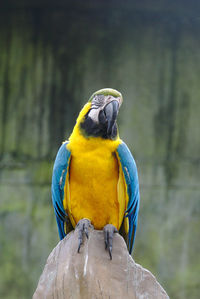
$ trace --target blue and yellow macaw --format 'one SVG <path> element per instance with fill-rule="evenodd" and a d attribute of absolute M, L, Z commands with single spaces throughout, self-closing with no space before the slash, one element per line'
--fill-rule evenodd
<path fill-rule="evenodd" d="M 62 144 L 57 154 L 53 170 L 52 185 L 52 199 L 57 222 L 60 239 L 63 239 L 69 231 L 76 227 L 79 231 L 79 238 L 78 253 L 83 241 L 83 233 L 88 237 L 88 229 L 92 224 L 96 230 L 100 230 L 104 229 L 104 234 L 106 249 L 108 249 L 111 260 L 112 258 L 112 246 L 114 233 L 118 231 L 122 234 L 126 241 L 130 253 L 132 252 L 137 225 L 139 206 L 139 185 L 136 164 L 127 146 L 119 137 L 116 121 L 119 109 L 123 100 L 121 93 L 114 89 L 106 88 L 95 92 L 81 111 L 78 117 L 74 128 L 69 140 Z"/>

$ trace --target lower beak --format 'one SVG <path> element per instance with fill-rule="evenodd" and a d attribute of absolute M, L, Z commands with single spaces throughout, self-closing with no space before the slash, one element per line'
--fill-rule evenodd
<path fill-rule="evenodd" d="M 119 109 L 119 105 L 118 101 L 115 100 L 111 102 L 105 106 L 104 111 L 108 124 L 107 127 L 107 134 L 110 135 L 111 135 L 113 126 L 116 120 L 118 113 Z"/>

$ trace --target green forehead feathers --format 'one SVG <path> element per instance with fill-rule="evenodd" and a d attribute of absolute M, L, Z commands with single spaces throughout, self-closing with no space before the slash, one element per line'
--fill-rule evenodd
<path fill-rule="evenodd" d="M 103 88 L 105 89 L 101 89 L 92 94 L 92 95 L 89 100 L 90 103 L 94 97 L 94 96 L 98 95 L 102 95 L 106 96 L 110 95 L 114 97 L 120 97 L 123 101 L 122 94 L 120 92 L 114 89 L 108 88 Z"/>

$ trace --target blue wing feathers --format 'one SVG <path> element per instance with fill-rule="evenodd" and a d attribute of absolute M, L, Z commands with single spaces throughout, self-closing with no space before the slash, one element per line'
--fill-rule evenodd
<path fill-rule="evenodd" d="M 68 166 L 71 154 L 69 150 L 66 148 L 67 142 L 66 142 L 61 145 L 61 146 L 57 154 L 53 169 L 52 184 L 52 200 L 56 217 L 60 239 L 62 239 L 65 237 L 64 228 L 64 222 L 67 216 L 63 206 L 64 189 L 65 181 L 68 169 Z"/>
<path fill-rule="evenodd" d="M 131 253 L 133 248 L 135 237 L 137 226 L 137 221 L 139 209 L 139 202 L 140 198 L 139 191 L 139 183 L 137 169 L 135 161 L 130 151 L 124 142 L 118 146 L 117 150 L 120 160 L 125 179 L 127 186 L 128 196 L 129 198 L 127 210 L 125 212 L 125 217 L 128 217 L 129 221 L 128 243 L 129 251 Z"/>

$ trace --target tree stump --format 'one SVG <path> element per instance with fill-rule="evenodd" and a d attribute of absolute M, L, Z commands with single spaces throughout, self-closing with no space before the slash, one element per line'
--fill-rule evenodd
<path fill-rule="evenodd" d="M 46 299 L 50 298 L 69 299 L 67 298 L 76 299 L 108 298 L 112 299 L 121 298 L 125 299 L 130 298 L 135 299 L 142 298 L 144 299 L 169 298 L 154 276 L 150 272 L 134 262 L 132 258 L 129 254 L 123 238 L 116 232 L 113 242 L 113 258 L 111 261 L 108 253 L 105 249 L 103 232 L 91 229 L 89 239 L 84 238 L 84 243 L 81 248 L 80 253 L 77 253 L 78 243 L 78 235 L 76 230 L 68 234 L 53 250 L 49 256 L 42 274 L 39 280 L 37 288 L 32 299 Z"/>

